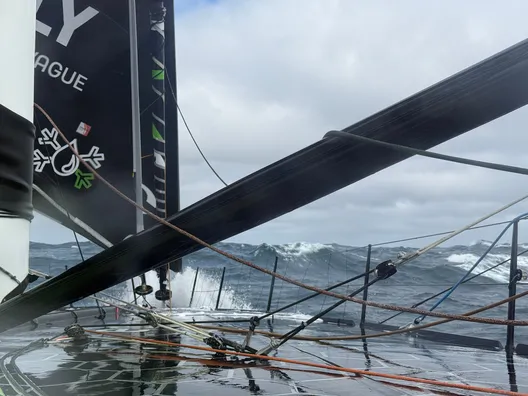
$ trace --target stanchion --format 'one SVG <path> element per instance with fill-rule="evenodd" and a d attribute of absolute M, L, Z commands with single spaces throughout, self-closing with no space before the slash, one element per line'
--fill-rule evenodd
<path fill-rule="evenodd" d="M 221 278 L 220 283 L 217 300 L 215 310 L 218 310 L 220 302 L 221 294 L 223 286 L 225 273 L 225 267 L 223 267 L 222 274 Z"/>
<path fill-rule="evenodd" d="M 192 289 L 189 305 L 189 309 L 192 305 L 193 299 L 195 291 L 195 289 L 199 272 L 200 268 L 198 266 L 196 269 L 195 276 Z"/>
<path fill-rule="evenodd" d="M 275 281 L 275 275 L 273 275 L 271 280 L 269 293 L 266 311 L 267 313 L 270 312 L 272 300 L 273 293 Z M 273 272 L 275 273 L 277 272 L 278 256 L 276 256 L 275 259 Z"/>
<path fill-rule="evenodd" d="M 368 285 L 369 281 L 370 270 L 371 256 L 372 245 L 369 244 L 368 247 L 367 258 L 365 267 L 365 271 L 364 284 L 365 288 L 363 291 L 363 300 L 367 302 L 368 296 L 368 287 L 365 287 Z M 361 312 L 360 327 L 363 328 L 364 326 L 367 306 L 366 305 L 362 305 Z"/>

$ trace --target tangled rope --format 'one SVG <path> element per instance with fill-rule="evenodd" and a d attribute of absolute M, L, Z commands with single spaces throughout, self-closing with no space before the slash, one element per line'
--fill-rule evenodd
<path fill-rule="evenodd" d="M 297 281 L 293 279 L 259 266 L 251 262 L 238 257 L 213 246 L 184 230 L 172 224 L 151 212 L 128 197 L 120 191 L 104 178 L 80 156 L 76 150 L 50 116 L 41 106 L 36 103 L 34 105 L 46 118 L 70 148 L 79 161 L 99 180 L 120 197 L 158 222 L 187 237 L 197 243 L 229 259 L 252 268 L 261 272 L 275 277 L 293 285 L 338 299 L 351 301 L 359 304 L 388 310 L 399 311 L 435 317 L 479 323 L 502 325 L 528 326 L 528 321 L 510 320 L 503 320 L 491 318 L 477 318 L 439 312 L 435 312 L 419 309 L 361 300 L 354 297 L 350 297 L 329 291 Z"/>
<path fill-rule="evenodd" d="M 516 396 L 522 395 L 528 396 L 528 394 L 490 388 L 467 385 L 435 380 L 383 373 L 367 370 L 356 369 L 329 365 L 271 356 L 267 356 L 263 360 L 261 355 L 240 352 L 220 350 L 212 348 L 185 344 L 175 343 L 167 341 L 155 340 L 115 333 L 92 330 L 86 330 L 86 332 L 102 336 L 114 337 L 139 342 L 146 343 L 198 350 L 209 352 L 239 356 L 262 360 L 274 361 L 330 370 L 343 372 L 370 377 L 377 377 L 431 385 L 450 388 L 493 394 Z"/>

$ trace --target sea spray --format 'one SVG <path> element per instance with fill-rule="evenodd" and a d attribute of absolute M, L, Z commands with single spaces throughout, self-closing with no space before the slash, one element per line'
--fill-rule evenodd
<path fill-rule="evenodd" d="M 191 308 L 206 310 L 215 310 L 220 284 L 219 278 L 207 271 L 198 271 L 196 286 L 193 298 Z M 172 292 L 172 297 L 171 306 L 175 308 L 187 308 L 191 300 L 192 288 L 196 274 L 196 269 L 186 266 L 182 273 L 171 273 L 170 289 Z M 224 286 L 221 293 L 220 308 L 234 310 L 253 310 L 251 304 L 238 294 L 229 286 Z M 146 275 L 147 284 L 153 286 L 155 290 L 159 283 L 157 275 L 155 271 L 148 271 Z M 145 298 L 150 305 L 158 308 L 167 307 L 168 303 L 157 301 L 153 293 Z M 127 297 L 128 301 L 132 301 L 134 297 L 131 287 L 127 287 Z M 136 285 L 140 282 L 139 278 L 135 278 Z"/>

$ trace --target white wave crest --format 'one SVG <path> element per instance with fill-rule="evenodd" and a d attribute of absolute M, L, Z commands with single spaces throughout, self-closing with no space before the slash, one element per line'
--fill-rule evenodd
<path fill-rule="evenodd" d="M 486 246 L 488 247 L 492 245 L 492 242 L 487 240 L 485 240 L 479 239 L 481 240 L 477 240 L 470 243 L 469 246 L 475 246 L 479 245 Z"/>
<path fill-rule="evenodd" d="M 190 308 L 210 311 L 215 309 L 220 284 L 220 280 L 203 271 L 199 271 L 196 281 L 196 285 L 191 307 Z M 190 267 L 185 267 L 182 273 L 175 274 L 170 271 L 171 276 L 170 287 L 172 294 L 171 305 L 175 308 L 189 308 L 192 290 L 196 274 L 196 270 Z M 221 294 L 219 308 L 235 310 L 252 310 L 251 304 L 229 287 L 224 285 Z M 149 271 L 146 275 L 147 284 L 151 285 L 156 291 L 159 284 L 159 280 L 155 271 Z M 159 308 L 165 308 L 165 304 L 155 299 L 154 292 L 146 297 L 147 301 L 153 306 Z M 128 301 L 132 301 L 134 296 L 129 283 L 127 283 L 127 287 Z M 134 278 L 136 286 L 140 284 L 140 278 Z"/>
<path fill-rule="evenodd" d="M 295 242 L 297 243 L 292 243 L 275 246 L 276 250 L 282 256 L 286 258 L 296 258 L 307 255 L 316 253 L 324 249 L 329 249 L 333 246 L 319 243 Z"/>
<path fill-rule="evenodd" d="M 447 261 L 454 264 L 458 267 L 465 270 L 469 270 L 480 257 L 476 255 L 467 253 L 465 254 L 453 254 L 447 257 Z M 511 257 L 506 254 L 488 254 L 477 267 L 473 272 L 473 274 L 479 273 L 496 265 L 501 262 L 507 260 Z M 491 270 L 483 275 L 498 282 L 509 282 L 509 266 L 507 262 L 505 264 Z M 518 267 L 524 272 L 528 270 L 528 257 L 518 256 Z"/>

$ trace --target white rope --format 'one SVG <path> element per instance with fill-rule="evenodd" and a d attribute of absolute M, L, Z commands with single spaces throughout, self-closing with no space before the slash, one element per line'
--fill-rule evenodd
<path fill-rule="evenodd" d="M 451 239 L 456 236 L 482 222 L 511 207 L 528 198 L 528 195 L 526 195 L 514 201 L 513 201 L 489 214 L 484 216 L 473 222 L 455 231 L 424 247 L 406 255 L 395 262 L 396 266 L 402 265 L 422 255 L 432 249 Z"/>

